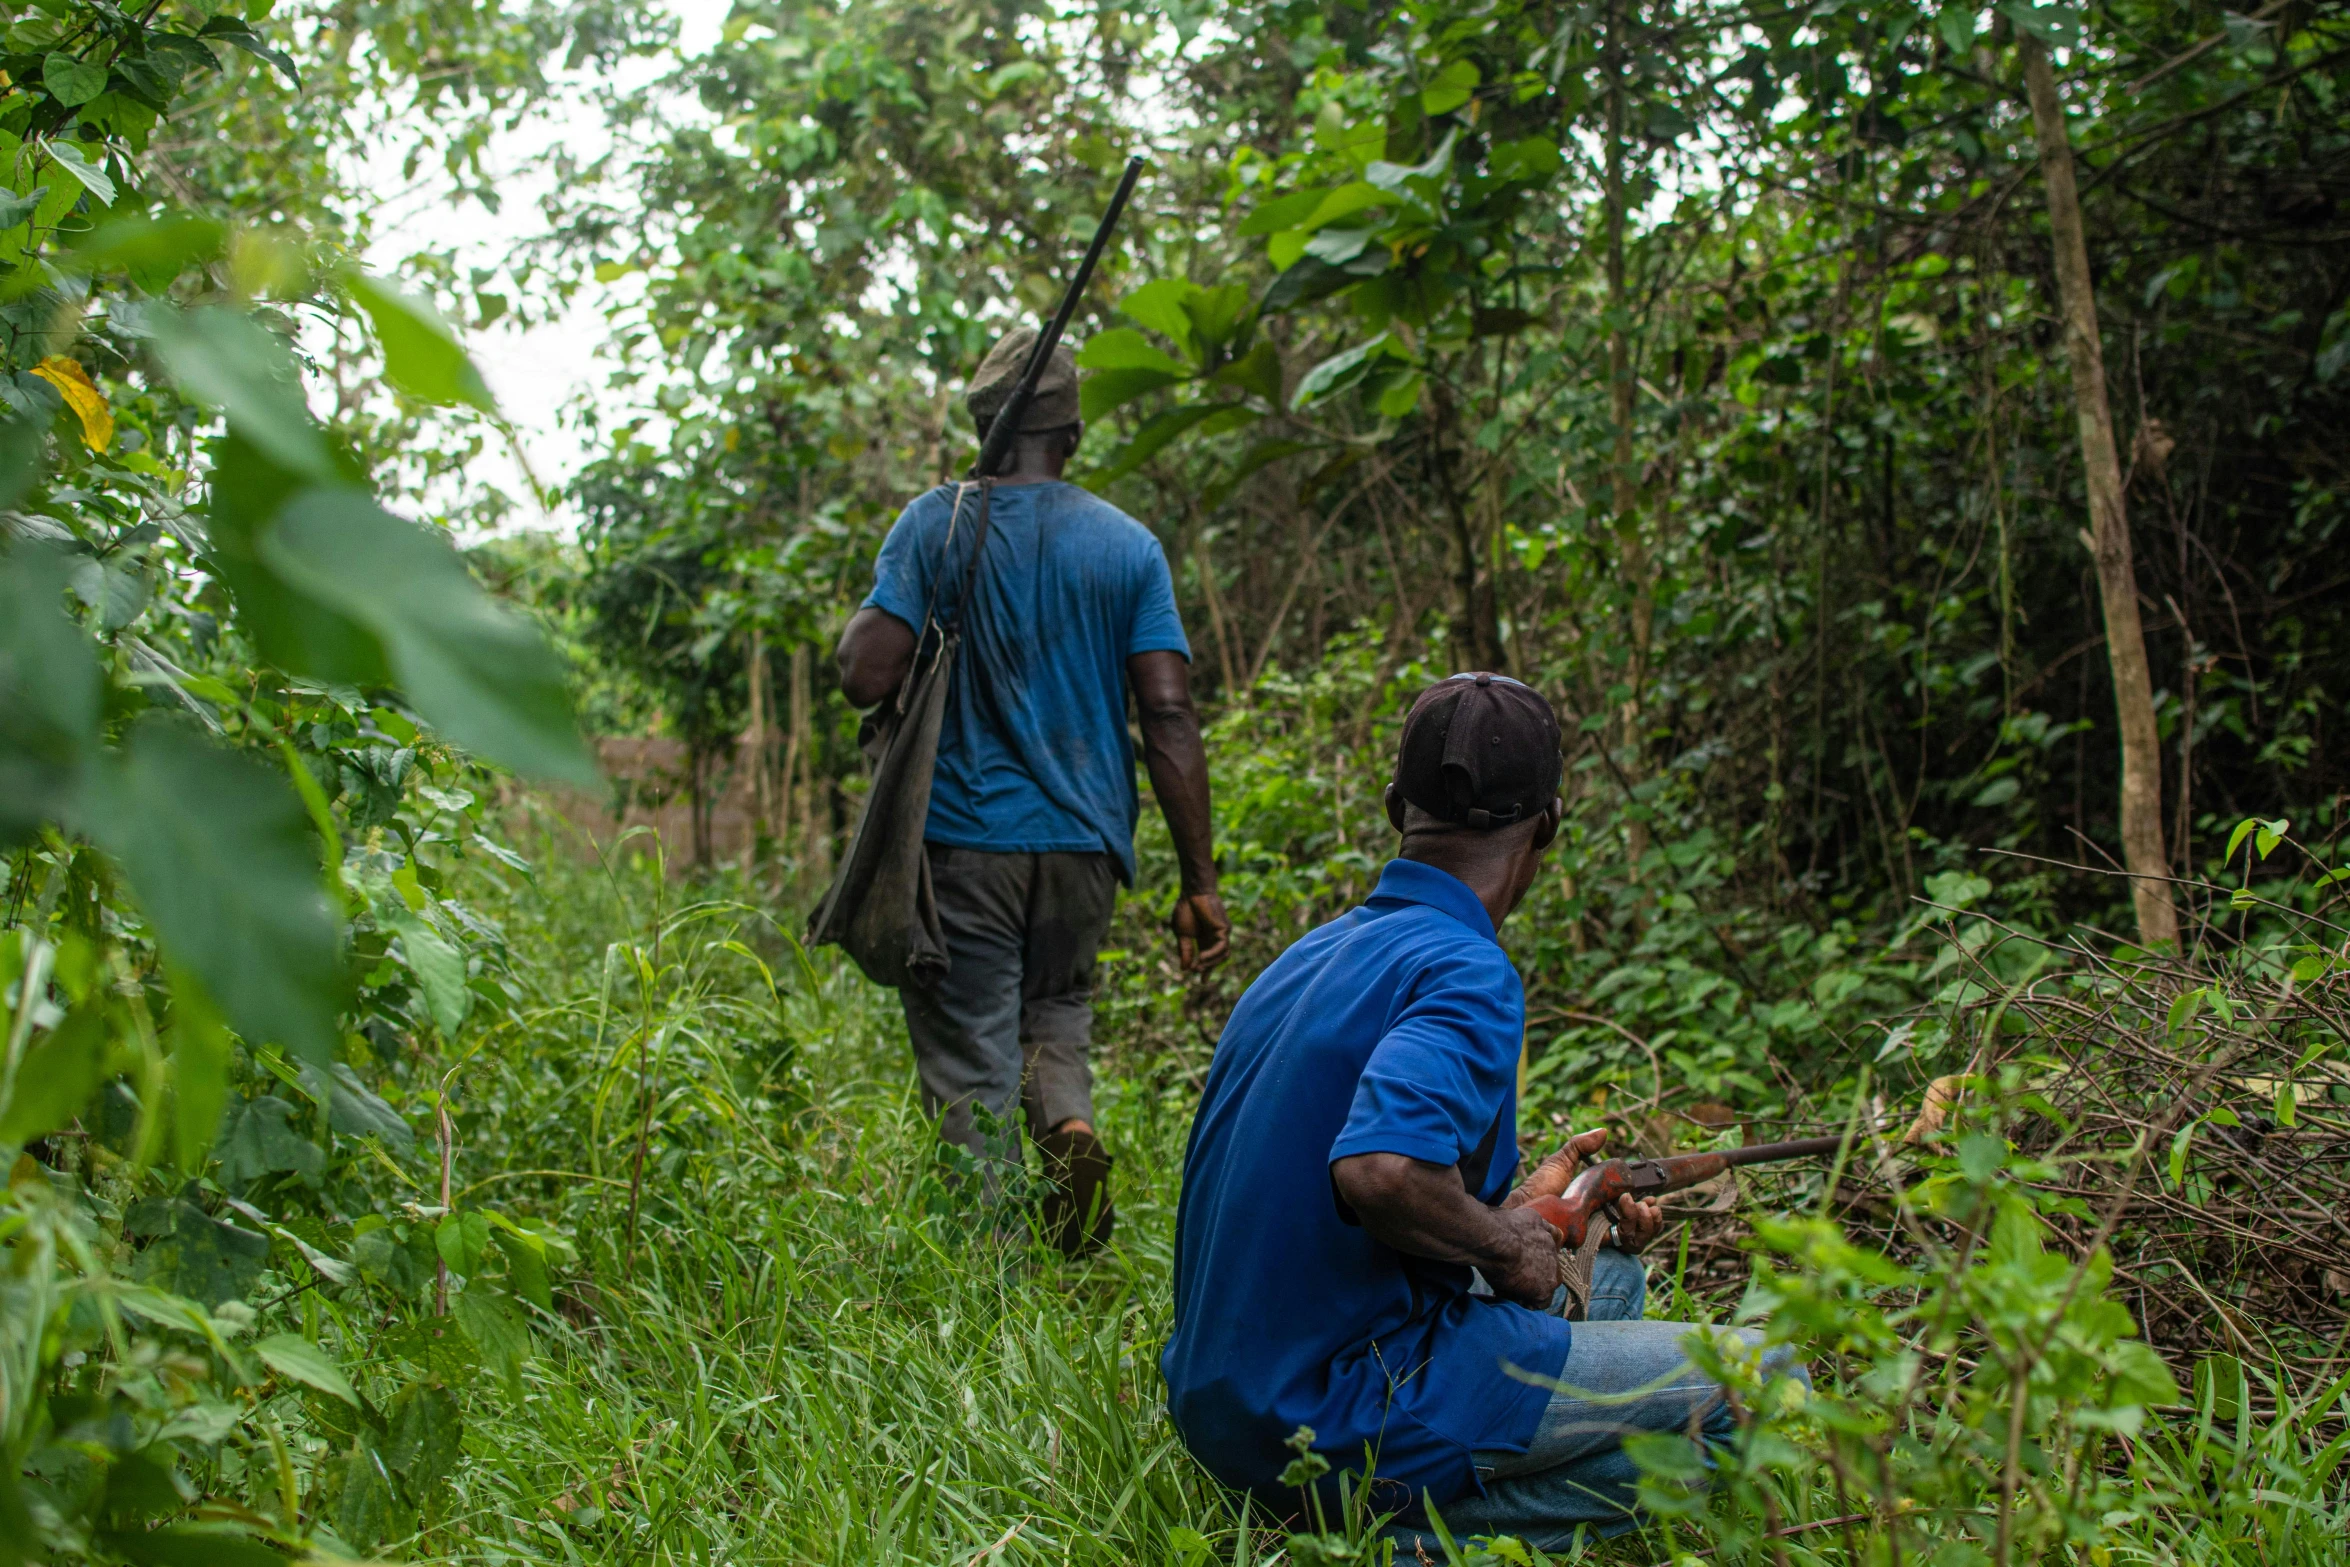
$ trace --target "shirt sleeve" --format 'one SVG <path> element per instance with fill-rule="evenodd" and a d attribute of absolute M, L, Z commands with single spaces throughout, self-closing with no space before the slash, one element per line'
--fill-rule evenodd
<path fill-rule="evenodd" d="M 1192 653 L 1176 605 L 1169 568 L 1163 550 L 1154 538 L 1141 551 L 1138 590 L 1123 657 L 1151 651 L 1175 651 L 1189 660 Z"/>
<path fill-rule="evenodd" d="M 1489 954 L 1449 953 L 1435 965 L 1373 1051 L 1359 1079 L 1348 1117 L 1329 1153 L 1329 1162 L 1365 1153 L 1392 1153 L 1448 1167 L 1470 1159 L 1493 1131 L 1514 1097 L 1516 1064 L 1522 1040 L 1523 990 L 1497 947 Z M 1515 1149 L 1495 1150 L 1501 1162 L 1510 1162 Z"/>
<path fill-rule="evenodd" d="M 925 622 L 936 552 L 931 544 L 937 492 L 933 491 L 910 502 L 890 529 L 876 562 L 874 586 L 860 607 L 879 608 L 919 632 Z"/>

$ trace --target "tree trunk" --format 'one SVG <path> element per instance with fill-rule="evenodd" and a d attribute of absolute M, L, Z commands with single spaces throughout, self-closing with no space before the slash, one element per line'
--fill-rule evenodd
<path fill-rule="evenodd" d="M 1610 5 L 1605 52 L 1608 76 L 1607 122 L 1604 171 L 1609 323 L 1608 352 L 1613 443 L 1611 457 L 1611 511 L 1625 581 L 1630 593 L 1632 661 L 1627 684 L 1630 693 L 1619 711 L 1620 730 L 1628 755 L 1624 774 L 1635 783 L 1645 777 L 1641 706 L 1653 627 L 1653 601 L 1648 554 L 1641 526 L 1632 424 L 1636 390 L 1630 361 L 1628 284 L 1625 251 L 1626 201 L 1623 159 L 1625 53 L 1622 46 L 1623 14 L 1621 3 Z M 1627 855 L 1635 878 L 1650 843 L 1646 821 L 1635 818 L 1627 823 Z"/>
<path fill-rule="evenodd" d="M 2069 363 L 2074 388 L 2092 525 L 2090 539 L 2099 581 L 2106 641 L 2118 712 L 2122 760 L 2121 829 L 2124 864 L 2131 880 L 2140 940 L 2148 946 L 2177 945 L 2177 915 L 2169 890 L 2161 806 L 2160 748 L 2124 496 L 2103 365 L 2100 333 L 2068 134 L 2047 50 L 2041 40 L 2024 32 L 2020 43 L 2041 161 Z"/>

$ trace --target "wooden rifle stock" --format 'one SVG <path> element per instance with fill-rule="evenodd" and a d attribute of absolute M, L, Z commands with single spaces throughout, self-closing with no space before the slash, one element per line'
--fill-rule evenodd
<path fill-rule="evenodd" d="M 1537 1197 L 1524 1205 L 1559 1232 L 1563 1249 L 1581 1249 L 1594 1216 L 1604 1220 L 1620 1197 L 1650 1198 L 1701 1184 L 1736 1166 L 1808 1158 L 1836 1152 L 1844 1140 L 1838 1136 L 1748 1146 L 1723 1152 L 1689 1153 L 1654 1159 L 1607 1159 L 1580 1172 L 1560 1197 Z"/>

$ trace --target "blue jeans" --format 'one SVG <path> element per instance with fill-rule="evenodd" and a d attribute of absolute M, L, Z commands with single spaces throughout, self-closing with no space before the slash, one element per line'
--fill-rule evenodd
<path fill-rule="evenodd" d="M 1483 1452 L 1472 1455 L 1484 1489 L 1437 1508 L 1454 1537 L 1510 1535 L 1546 1551 L 1568 1548 L 1578 1529 L 1606 1536 L 1632 1527 L 1640 1471 L 1620 1446 L 1625 1435 L 1654 1431 L 1683 1431 L 1714 1447 L 1729 1442 L 1736 1429 L 1733 1411 L 1720 1388 L 1691 1365 L 1680 1346 L 1689 1333 L 1710 1331 L 1742 1341 L 1750 1352 L 1761 1351 L 1764 1374 L 1809 1377 L 1786 1346 L 1763 1349 L 1759 1333 L 1642 1319 L 1647 1281 L 1641 1261 L 1609 1247 L 1596 1253 L 1588 1320 L 1574 1324 L 1568 1358 L 1531 1443 L 1525 1453 Z M 1401 1545 L 1399 1560 L 1408 1560 L 1414 1537 L 1425 1534 L 1428 1555 L 1440 1556 L 1433 1533 L 1408 1524 L 1388 1531 Z M 1566 1295 L 1562 1286 L 1550 1309 L 1563 1313 Z"/>

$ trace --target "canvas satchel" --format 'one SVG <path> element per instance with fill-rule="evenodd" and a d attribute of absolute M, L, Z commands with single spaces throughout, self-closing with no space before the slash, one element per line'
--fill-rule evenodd
<path fill-rule="evenodd" d="M 895 697 L 869 717 L 859 741 L 874 769 L 866 803 L 827 892 L 810 918 L 808 944 L 841 946 L 870 981 L 892 987 L 933 985 L 947 973 L 947 956 L 924 840 L 944 708 L 963 639 L 963 619 L 972 597 L 988 539 L 992 478 L 959 484 L 914 663 Z M 970 559 L 954 602 L 940 612 L 939 596 L 968 505 L 975 500 Z"/>

